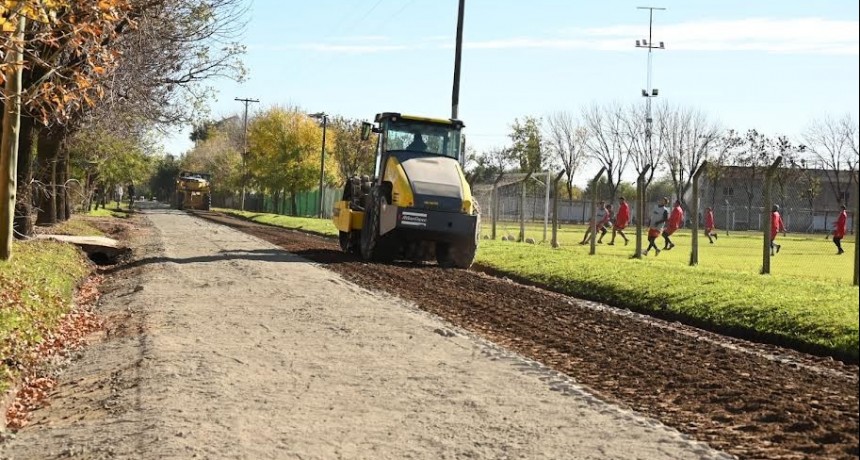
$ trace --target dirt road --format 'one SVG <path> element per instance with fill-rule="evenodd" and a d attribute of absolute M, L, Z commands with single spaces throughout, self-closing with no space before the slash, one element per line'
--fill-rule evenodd
<path fill-rule="evenodd" d="M 449 321 L 575 378 L 603 397 L 645 413 L 700 440 L 744 458 L 858 459 L 858 367 L 830 359 L 815 357 L 784 348 L 748 342 L 657 319 L 524 286 L 475 271 L 444 270 L 432 265 L 394 264 L 367 264 L 339 251 L 336 241 L 212 213 L 197 213 L 202 217 L 259 237 L 321 264 L 363 287 L 393 293 Z"/>
<path fill-rule="evenodd" d="M 142 238 L 136 261 L 114 272 L 99 308 L 110 324 L 103 339 L 83 352 L 59 377 L 60 384 L 48 407 L 35 412 L 32 425 L 0 445 L 0 458 L 44 458 L 299 458 L 303 459 L 368 458 L 624 458 L 720 458 L 725 456 L 657 422 L 599 400 L 559 373 L 472 336 L 402 300 L 363 289 L 336 274 L 249 235 L 174 211 L 148 211 L 153 228 Z"/>

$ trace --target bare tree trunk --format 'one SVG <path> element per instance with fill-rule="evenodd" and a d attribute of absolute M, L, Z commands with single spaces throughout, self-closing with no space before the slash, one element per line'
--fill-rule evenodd
<path fill-rule="evenodd" d="M 63 222 L 68 220 L 71 215 L 71 203 L 68 185 L 69 173 L 69 155 L 67 150 L 60 154 L 57 169 L 57 203 L 57 218 L 58 222 Z"/>
<path fill-rule="evenodd" d="M 34 138 L 36 132 L 33 119 L 25 116 L 21 118 L 21 128 L 20 132 L 17 165 L 17 198 L 15 206 L 14 229 L 16 237 L 22 238 L 32 235 L 34 226 L 33 211 L 33 195 L 31 183 L 33 176 L 33 163 L 35 143 Z"/>
<path fill-rule="evenodd" d="M 297 209 L 298 201 L 297 203 L 296 191 L 294 190 L 290 190 L 291 202 L 291 210 L 290 215 L 293 216 L 297 216 L 298 214 Z"/>
<path fill-rule="evenodd" d="M 12 256 L 13 224 L 17 175 L 17 156 L 19 148 L 20 130 L 20 114 L 23 61 L 22 63 L 23 46 L 19 43 L 23 41 L 26 21 L 24 16 L 19 15 L 14 33 L 7 38 L 17 43 L 10 47 L 6 47 L 4 85 L 3 94 L 4 98 L 2 122 L 2 140 L 0 140 L 0 260 L 10 260 Z"/>
<path fill-rule="evenodd" d="M 42 225 L 48 225 L 57 223 L 57 189 L 56 185 L 57 171 L 57 163 L 59 155 L 60 136 L 54 131 L 47 129 L 43 129 L 39 131 L 38 142 L 38 157 L 40 180 L 45 188 L 39 192 L 39 207 L 37 219 L 37 224 Z"/>

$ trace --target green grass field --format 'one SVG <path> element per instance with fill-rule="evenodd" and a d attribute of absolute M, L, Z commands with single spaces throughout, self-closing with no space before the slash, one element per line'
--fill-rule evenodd
<path fill-rule="evenodd" d="M 852 236 L 843 243 L 847 254 L 836 257 L 834 245 L 822 235 L 791 235 L 778 237 L 784 248 L 772 261 L 772 275 L 760 275 L 762 244 L 758 234 L 739 232 L 726 236 L 724 232 L 713 246 L 702 235 L 699 266 L 689 267 L 691 232 L 683 230 L 674 236 L 675 249 L 639 260 L 631 259 L 634 248 L 634 231 L 630 232 L 631 243 L 627 246 L 618 238 L 615 246 L 599 245 L 596 256 L 589 256 L 589 246 L 579 246 L 586 227 L 568 225 L 559 230 L 560 249 L 553 249 L 546 243 L 535 245 L 482 239 L 476 260 L 481 265 L 577 297 L 675 319 L 725 332 L 774 340 L 799 348 L 821 351 L 857 361 L 860 331 L 859 288 L 852 286 L 854 240 Z M 258 222 L 331 236 L 338 234 L 329 220 L 223 210 Z M 496 236 L 517 235 L 519 226 L 514 223 L 498 223 Z M 525 235 L 539 241 L 543 239 L 542 226 L 529 224 Z M 483 234 L 490 235 L 489 224 L 482 228 Z"/>
<path fill-rule="evenodd" d="M 771 259 L 771 274 L 850 285 L 853 278 L 853 255 L 855 240 L 853 235 L 849 235 L 842 241 L 846 254 L 837 257 L 835 245 L 822 234 L 790 234 L 786 236 L 779 235 L 776 242 L 782 245 L 780 253 Z M 699 268 L 759 275 L 762 263 L 762 235 L 757 232 L 732 232 L 727 235 L 721 230 L 715 244 L 711 245 L 701 232 L 699 238 Z M 689 263 L 691 248 L 691 231 L 680 230 L 671 238 L 677 246 L 670 251 L 663 251 L 655 258 L 652 253 L 646 258 L 650 263 L 662 266 L 668 271 L 673 267 L 686 267 Z M 587 227 L 578 225 L 564 225 L 560 228 L 558 238 L 561 250 L 574 256 L 589 254 L 589 245 L 579 246 Z M 621 238 L 617 237 L 615 246 L 606 245 L 611 239 L 611 230 L 607 234 L 602 245 L 598 245 L 596 257 L 623 260 L 633 255 L 635 248 L 635 228 L 630 228 L 626 233 L 631 243 L 625 247 Z M 497 240 L 504 236 L 518 236 L 519 224 L 512 222 L 497 222 Z M 526 236 L 541 242 L 543 238 L 543 225 L 527 223 Z M 491 235 L 491 225 L 486 221 L 482 227 L 482 235 Z M 663 238 L 657 238 L 658 247 L 663 248 Z M 643 234 L 643 250 L 648 243 Z M 547 233 L 547 239 L 551 239 L 551 227 Z"/>

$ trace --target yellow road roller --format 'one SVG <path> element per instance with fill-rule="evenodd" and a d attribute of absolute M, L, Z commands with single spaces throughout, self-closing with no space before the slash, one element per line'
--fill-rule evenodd
<path fill-rule="evenodd" d="M 359 254 L 367 261 L 411 260 L 415 261 L 436 260 L 443 267 L 469 268 L 473 262 L 480 237 L 480 213 L 462 169 L 463 150 L 462 136 L 463 122 L 455 119 L 437 119 L 388 112 L 375 115 L 375 123 L 364 123 L 362 137 L 366 139 L 375 134 L 377 138 L 375 176 L 352 177 L 347 180 L 341 200 L 336 202 L 333 209 L 333 221 L 339 232 L 340 245 L 343 251 Z"/>

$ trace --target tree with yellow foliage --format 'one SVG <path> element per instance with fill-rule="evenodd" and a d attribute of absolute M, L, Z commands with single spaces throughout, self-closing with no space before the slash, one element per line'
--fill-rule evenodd
<path fill-rule="evenodd" d="M 314 120 L 295 108 L 272 107 L 251 120 L 248 137 L 250 149 L 248 160 L 248 169 L 254 184 L 262 192 L 276 193 L 282 190 L 290 193 L 292 213 L 297 209 L 296 195 L 300 192 L 314 189 L 318 183 L 320 175 L 322 132 L 321 128 Z M 338 164 L 330 158 L 326 160 L 325 179 L 326 184 L 334 184 L 340 181 Z M 327 140 L 327 151 L 333 143 L 329 136 Z"/>

